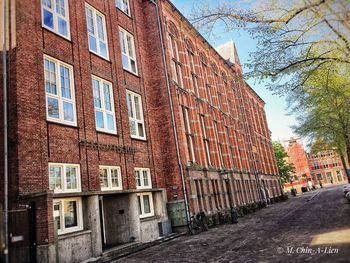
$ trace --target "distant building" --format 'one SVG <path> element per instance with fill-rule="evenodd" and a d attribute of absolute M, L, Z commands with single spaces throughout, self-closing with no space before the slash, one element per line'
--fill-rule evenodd
<path fill-rule="evenodd" d="M 303 184 L 306 184 L 307 179 L 311 178 L 311 175 L 308 163 L 307 154 L 305 151 L 303 144 L 301 140 L 297 138 L 292 138 L 283 142 L 284 145 L 283 145 L 288 155 L 287 160 L 287 162 L 294 165 L 295 167 L 294 180 L 295 180 Z"/>
<path fill-rule="evenodd" d="M 338 154 L 334 151 L 330 150 L 331 151 L 324 151 L 316 153 L 312 153 L 308 154 L 308 160 L 309 166 L 313 180 L 317 180 L 317 182 L 321 181 L 323 184 L 343 182 L 346 181 L 346 175 L 340 158 Z"/>

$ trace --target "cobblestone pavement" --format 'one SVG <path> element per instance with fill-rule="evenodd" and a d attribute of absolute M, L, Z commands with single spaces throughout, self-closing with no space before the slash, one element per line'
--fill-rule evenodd
<path fill-rule="evenodd" d="M 350 262 L 350 204 L 342 195 L 342 186 L 338 185 L 321 189 L 292 198 L 285 202 L 272 205 L 264 209 L 240 219 L 238 225 L 226 225 L 211 229 L 207 232 L 202 233 L 195 236 L 183 236 L 176 239 L 131 255 L 114 262 L 228 262 L 329 262 L 333 263 L 340 262 Z"/>

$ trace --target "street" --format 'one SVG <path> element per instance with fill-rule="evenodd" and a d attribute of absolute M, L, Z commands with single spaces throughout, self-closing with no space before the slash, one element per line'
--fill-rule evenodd
<path fill-rule="evenodd" d="M 114 262 L 251 262 L 350 262 L 350 203 L 343 197 L 342 184 L 321 189 L 295 197 L 291 197 L 288 201 L 272 205 L 253 214 L 240 218 L 238 225 L 226 225 L 211 229 L 195 236 L 183 236 L 174 240 L 149 248 Z"/>

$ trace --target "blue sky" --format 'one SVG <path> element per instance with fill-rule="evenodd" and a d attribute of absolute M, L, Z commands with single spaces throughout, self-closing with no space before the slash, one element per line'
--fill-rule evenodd
<path fill-rule="evenodd" d="M 269 127 L 272 133 L 272 140 L 287 139 L 294 135 L 290 127 L 291 125 L 295 124 L 295 117 L 287 115 L 286 104 L 285 98 L 274 95 L 266 89 L 264 84 L 259 84 L 252 79 L 247 81 L 266 103 L 265 108 Z M 223 28 L 217 27 L 214 31 L 214 36 L 207 39 L 214 47 L 227 42 L 232 39 L 235 42 L 241 64 L 248 62 L 250 52 L 254 51 L 257 44 L 256 40 L 252 39 L 249 34 L 243 31 L 229 32 L 225 32 Z M 204 2 L 203 0 L 171 0 L 174 5 L 186 16 L 191 13 L 194 7 Z"/>

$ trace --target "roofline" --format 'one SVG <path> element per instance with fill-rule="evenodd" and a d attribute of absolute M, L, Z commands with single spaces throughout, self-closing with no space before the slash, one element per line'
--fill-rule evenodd
<path fill-rule="evenodd" d="M 257 97 L 265 106 L 266 104 L 266 103 L 257 93 L 245 80 L 244 81 L 246 85 L 247 87 L 248 85 L 248 87 Z"/>
<path fill-rule="evenodd" d="M 230 70 L 233 70 L 232 67 L 221 55 L 205 38 L 193 25 L 179 10 L 170 0 L 162 0 L 165 2 L 169 3 L 172 8 L 179 14 L 190 27 L 193 31 L 194 30 L 197 34 L 203 41 L 205 43 L 218 55 L 219 59 L 221 59 L 227 67 L 228 66 Z M 238 55 L 238 52 L 237 53 Z"/>

